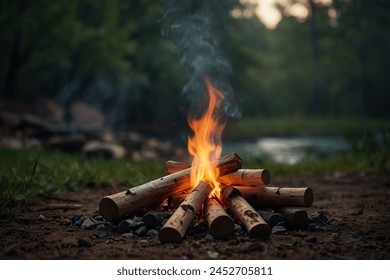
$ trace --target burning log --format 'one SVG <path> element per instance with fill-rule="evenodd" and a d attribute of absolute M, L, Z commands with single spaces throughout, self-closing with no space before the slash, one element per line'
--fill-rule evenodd
<path fill-rule="evenodd" d="M 179 172 L 165 176 L 136 187 L 103 198 L 100 203 L 99 207 L 99 211 L 101 214 L 107 221 L 112 222 L 116 221 L 127 214 L 132 212 L 154 204 L 160 203 L 169 196 L 175 193 L 179 193 L 189 188 L 190 175 L 192 168 L 188 168 Z M 219 174 L 224 175 L 236 171 L 241 167 L 242 161 L 234 152 L 221 158 L 215 162 L 216 167 L 219 171 Z"/>
<path fill-rule="evenodd" d="M 245 186 L 251 186 L 260 187 L 266 185 L 270 183 L 270 172 L 266 169 L 240 169 L 236 171 L 219 177 L 218 180 L 221 183 L 230 186 L 236 185 Z M 186 163 L 174 161 L 170 160 L 165 163 L 165 169 L 167 174 L 170 174 L 181 171 L 190 167 L 190 165 Z"/>
<path fill-rule="evenodd" d="M 205 203 L 205 211 L 209 229 L 210 232 L 214 237 L 224 239 L 222 238 L 226 238 L 232 234 L 234 230 L 234 223 L 232 218 L 226 213 L 224 209 L 220 204 L 215 197 L 207 199 Z"/>
<path fill-rule="evenodd" d="M 267 224 L 250 204 L 244 199 L 239 191 L 232 187 L 228 186 L 223 188 L 221 192 L 223 202 L 245 226 L 250 237 L 261 237 L 266 239 L 270 237 L 271 231 L 271 227 Z"/>
<path fill-rule="evenodd" d="M 160 241 L 164 243 L 177 243 L 181 241 L 185 235 L 186 232 L 191 223 L 196 217 L 197 214 L 206 198 L 208 197 L 211 192 L 213 188 L 209 184 L 204 182 L 200 182 L 195 188 L 187 197 L 176 210 L 170 218 L 164 225 L 160 230 L 158 236 Z"/>
<path fill-rule="evenodd" d="M 310 207 L 313 202 L 313 193 L 311 188 L 301 188 L 279 187 L 268 187 L 258 188 L 238 186 L 234 186 L 251 205 L 255 206 L 274 205 L 287 206 Z"/>
<path fill-rule="evenodd" d="M 309 219 L 308 214 L 306 210 L 301 208 L 284 207 L 282 208 L 277 209 L 277 213 L 278 212 L 284 215 L 288 221 L 292 224 L 294 228 L 299 229 L 306 229 L 309 225 L 310 220 Z"/>

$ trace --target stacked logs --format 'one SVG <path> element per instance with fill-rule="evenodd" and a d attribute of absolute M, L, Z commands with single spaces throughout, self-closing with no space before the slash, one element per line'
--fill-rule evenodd
<path fill-rule="evenodd" d="M 296 188 L 267 186 L 270 182 L 270 175 L 267 169 L 241 169 L 243 163 L 236 153 L 231 153 L 210 164 L 218 170 L 219 176 L 218 180 L 222 187 L 219 197 L 215 195 L 212 186 L 206 182 L 201 182 L 196 186 L 190 186 L 190 174 L 194 167 L 184 163 L 172 161 L 168 161 L 165 166 L 167 175 L 131 189 L 104 197 L 100 202 L 99 211 L 108 222 L 116 222 L 133 212 L 155 205 L 159 205 L 168 198 L 168 205 L 176 210 L 159 231 L 159 238 L 162 243 L 173 242 L 178 243 L 185 237 L 187 229 L 200 213 L 207 218 L 210 233 L 215 237 L 223 239 L 233 235 L 234 223 L 232 217 L 225 211 L 226 207 L 241 223 L 246 229 L 250 237 L 270 238 L 271 230 L 268 219 L 253 207 L 270 207 L 274 211 L 282 214 L 297 228 L 304 228 L 308 226 L 309 221 L 307 212 L 301 207 L 310 207 L 313 202 L 313 194 L 311 188 Z"/>

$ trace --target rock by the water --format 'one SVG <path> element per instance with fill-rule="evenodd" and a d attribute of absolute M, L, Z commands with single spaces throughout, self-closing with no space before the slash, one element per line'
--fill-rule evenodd
<path fill-rule="evenodd" d="M 90 141 L 83 146 L 83 150 L 87 155 L 96 156 L 101 156 L 109 158 L 117 158 L 115 159 L 123 158 L 127 153 L 126 149 L 118 144 L 108 143 L 97 141 Z"/>

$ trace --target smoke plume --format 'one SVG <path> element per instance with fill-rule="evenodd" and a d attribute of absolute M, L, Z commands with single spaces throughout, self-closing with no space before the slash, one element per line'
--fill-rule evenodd
<path fill-rule="evenodd" d="M 198 117 L 203 113 L 207 106 L 207 91 L 204 79 L 207 75 L 213 85 L 223 92 L 225 96 L 224 102 L 221 104 L 220 111 L 227 116 L 236 118 L 241 116 L 241 110 L 234 91 L 230 83 L 229 78 L 232 73 L 232 67 L 230 62 L 221 49 L 218 41 L 215 35 L 217 30 L 223 26 L 223 21 L 228 15 L 228 10 L 225 1 L 213 0 L 162 0 L 163 5 L 166 7 L 166 12 L 162 22 L 162 27 L 163 35 L 169 35 L 172 39 L 175 50 L 181 55 L 181 65 L 188 71 L 190 78 L 183 88 L 182 94 L 188 107 L 190 116 Z"/>

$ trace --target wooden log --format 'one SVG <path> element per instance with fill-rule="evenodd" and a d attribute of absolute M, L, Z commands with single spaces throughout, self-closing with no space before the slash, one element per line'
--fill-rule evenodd
<path fill-rule="evenodd" d="M 204 182 L 200 182 L 195 188 L 187 197 L 176 210 L 169 219 L 160 230 L 158 237 L 161 242 L 166 243 L 179 243 L 183 238 L 187 230 L 191 223 L 195 218 L 203 203 L 213 189 L 209 184 Z"/>
<path fill-rule="evenodd" d="M 214 237 L 224 239 L 233 234 L 234 228 L 234 223 L 232 218 L 228 215 L 224 209 L 220 204 L 215 197 L 207 199 L 205 203 L 205 211 L 209 229 L 210 232 Z"/>
<path fill-rule="evenodd" d="M 236 171 L 219 177 L 218 180 L 221 183 L 230 186 L 238 185 L 243 186 L 251 186 L 260 187 L 269 184 L 271 179 L 269 171 L 266 169 L 240 169 Z M 190 167 L 190 165 L 186 163 L 174 161 L 170 160 L 165 163 L 165 170 L 167 174 L 171 174 L 185 169 Z"/>
<path fill-rule="evenodd" d="M 270 237 L 271 231 L 271 227 L 267 224 L 250 204 L 244 199 L 239 191 L 232 187 L 228 186 L 222 189 L 221 194 L 223 201 L 224 205 L 228 207 L 241 222 L 245 227 L 250 237 L 260 237 L 266 239 Z"/>
<path fill-rule="evenodd" d="M 307 212 L 306 209 L 293 207 L 282 207 L 284 208 L 280 208 L 276 209 L 276 211 L 284 215 L 288 221 L 296 229 L 304 229 L 308 228 L 310 220 Z"/>
<path fill-rule="evenodd" d="M 271 187 L 267 186 L 262 188 L 245 187 L 239 186 L 234 186 L 251 205 L 256 206 L 274 205 L 287 206 L 310 207 L 313 202 L 313 194 L 312 189 L 308 187 L 304 188 L 277 187 Z"/>
<path fill-rule="evenodd" d="M 189 188 L 190 176 L 192 168 L 189 168 L 182 171 L 162 177 L 139 186 L 103 198 L 99 205 L 99 211 L 106 220 L 110 222 L 114 222 L 123 217 L 127 214 L 154 204 L 160 203 L 169 196 L 175 193 L 179 193 Z M 234 153 L 232 153 L 220 158 L 220 159 L 213 163 L 222 175 L 235 171 L 241 167 L 242 163 L 241 159 Z"/>

